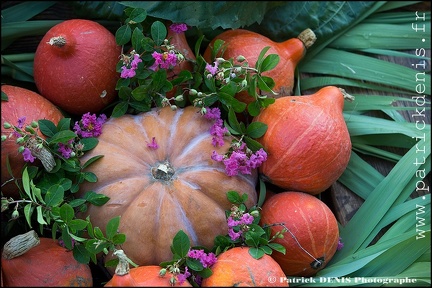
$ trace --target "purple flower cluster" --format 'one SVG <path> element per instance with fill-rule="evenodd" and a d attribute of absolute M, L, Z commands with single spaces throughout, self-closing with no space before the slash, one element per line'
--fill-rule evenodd
<path fill-rule="evenodd" d="M 107 120 L 107 118 L 105 114 L 101 114 L 98 118 L 95 114 L 90 114 L 90 112 L 87 113 L 83 115 L 81 120 L 76 122 L 73 129 L 75 133 L 80 137 L 84 138 L 97 137 L 101 135 L 102 131 L 102 126 Z"/>
<path fill-rule="evenodd" d="M 169 28 L 170 28 L 170 30 L 178 34 L 184 32 L 188 30 L 188 28 L 186 24 L 182 23 L 174 23 L 172 24 L 171 24 Z"/>
<path fill-rule="evenodd" d="M 337 246 L 337 250 L 341 250 L 344 246 L 344 244 L 341 240 L 343 239 L 339 237 L 338 243 Z"/>
<path fill-rule="evenodd" d="M 70 158 L 73 151 L 73 147 L 74 139 L 70 139 L 67 144 L 59 143 L 58 146 L 59 144 L 58 152 L 60 152 L 64 158 L 68 159 Z"/>
<path fill-rule="evenodd" d="M 239 174 L 251 174 L 253 169 L 258 168 L 263 162 L 267 160 L 267 153 L 262 148 L 254 153 L 249 152 L 245 143 L 244 142 L 239 146 L 235 146 L 232 151 L 228 156 L 219 154 L 215 151 L 212 152 L 211 158 L 216 161 L 224 163 L 227 176 L 235 176 Z"/>
<path fill-rule="evenodd" d="M 179 283 L 179 285 L 182 285 L 187 279 L 187 278 L 191 276 L 191 274 L 188 270 L 188 268 L 186 265 L 184 273 L 181 273 L 177 274 L 177 280 Z"/>
<path fill-rule="evenodd" d="M 214 121 L 214 123 L 210 129 L 210 133 L 212 136 L 212 145 L 215 147 L 224 145 L 224 136 L 228 133 L 228 129 L 223 125 L 223 121 L 221 118 L 221 113 L 219 108 L 206 108 L 206 113 L 203 115 L 206 119 Z"/>
<path fill-rule="evenodd" d="M 175 52 L 173 51 L 160 53 L 156 51 L 152 52 L 152 56 L 155 60 L 154 64 L 150 67 L 148 68 L 150 69 L 154 71 L 155 71 L 159 68 L 165 69 L 169 69 L 177 65 L 177 56 Z"/>
<path fill-rule="evenodd" d="M 207 268 L 211 266 L 216 263 L 217 259 L 214 253 L 211 252 L 207 254 L 207 253 L 204 252 L 204 250 L 190 249 L 187 255 L 187 256 L 194 259 L 199 260 L 201 264 L 202 264 L 204 268 Z"/>
<path fill-rule="evenodd" d="M 22 154 L 25 162 L 29 162 L 33 163 L 36 158 L 36 157 L 33 156 L 30 149 L 28 148 L 24 148 L 24 152 L 23 150 Z"/>
<path fill-rule="evenodd" d="M 24 125 L 26 118 L 25 116 L 22 117 L 18 118 L 18 119 L 17 123 L 18 122 L 17 126 L 20 130 L 21 129 L 25 126 Z M 22 137 L 21 136 L 17 131 L 13 131 L 13 135 L 18 138 L 18 137 Z M 31 162 L 33 162 L 32 160 Z"/>
<path fill-rule="evenodd" d="M 121 73 L 120 77 L 123 78 L 132 78 L 136 75 L 136 71 L 135 71 L 138 67 L 138 63 L 142 62 L 142 59 L 141 59 L 139 54 L 133 53 L 133 59 L 131 62 L 130 59 L 130 58 L 126 56 L 125 59 L 128 59 L 123 61 L 124 66 L 121 67 Z M 129 66 L 128 64 L 129 60 L 130 62 L 130 68 L 127 67 Z"/>
<path fill-rule="evenodd" d="M 213 76 L 217 73 L 218 69 L 218 61 L 214 61 L 214 66 L 210 65 L 212 64 L 207 63 L 205 69 L 208 72 Z"/>
<path fill-rule="evenodd" d="M 244 213 L 240 218 L 236 220 L 237 217 L 230 216 L 227 218 L 228 230 L 228 235 L 230 239 L 234 241 L 240 238 L 243 233 L 243 231 L 247 229 L 247 225 L 253 224 L 254 218 L 251 214 L 247 213 Z"/>

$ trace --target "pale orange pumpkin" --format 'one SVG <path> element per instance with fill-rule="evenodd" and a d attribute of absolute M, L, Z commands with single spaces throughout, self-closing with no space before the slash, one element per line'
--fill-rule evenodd
<path fill-rule="evenodd" d="M 51 238 L 38 237 L 38 235 L 32 230 L 26 233 L 18 235 L 12 238 L 6 243 L 2 252 L 1 264 L 2 270 L 2 280 L 5 287 L 93 287 L 93 280 L 91 270 L 89 265 L 78 262 L 74 257 L 72 252 L 59 245 L 58 241 Z"/>
<path fill-rule="evenodd" d="M 277 238 L 274 242 L 283 245 L 286 250 L 285 254 L 275 251 L 272 253 L 272 257 L 277 261 L 287 276 L 312 276 L 325 267 L 332 258 L 336 252 L 339 241 L 339 233 L 337 220 L 333 213 L 325 203 L 314 196 L 303 192 L 287 191 L 275 194 L 266 200 L 262 207 L 260 225 L 271 225 L 271 235 L 273 236 L 284 228 L 290 230 L 283 234 L 284 238 Z M 272 225 L 275 223 L 284 223 L 285 227 L 278 225 Z"/>
<path fill-rule="evenodd" d="M 249 254 L 249 247 L 234 247 L 218 255 L 216 263 L 211 266 L 211 269 L 213 273 L 210 277 L 203 279 L 201 287 L 288 287 L 289 285 L 286 280 L 285 275 L 280 266 L 271 256 L 264 254 L 261 258 L 257 259 L 253 257 Z"/>
<path fill-rule="evenodd" d="M 297 65 L 304 56 L 308 48 L 314 44 L 316 36 L 311 29 L 307 29 L 294 38 L 281 42 L 276 42 L 261 34 L 251 31 L 243 29 L 233 29 L 227 30 L 218 35 L 210 42 L 203 55 L 204 58 L 208 63 L 213 61 L 211 53 L 216 40 L 223 40 L 225 47 L 223 53 L 219 52 L 215 57 L 222 57 L 226 59 L 234 58 L 234 64 L 238 64 L 237 57 L 241 55 L 245 57 L 251 67 L 254 67 L 262 50 L 266 47 L 270 47 L 266 54 L 277 54 L 280 58 L 278 65 L 273 69 L 265 72 L 261 75 L 273 78 L 275 85 L 273 89 L 278 95 L 270 93 L 263 93 L 275 98 L 287 95 L 291 95 L 293 91 L 295 78 L 294 73 Z M 239 100 L 248 103 L 252 102 L 253 98 L 244 90 L 236 95 Z"/>
<path fill-rule="evenodd" d="M 110 200 L 104 205 L 99 207 L 90 205 L 88 210 L 82 217 L 89 215 L 93 225 L 103 229 L 112 217 L 121 216 L 119 231 L 126 234 L 126 241 L 121 247 L 132 261 L 141 266 L 148 265 L 157 265 L 172 258 L 170 247 L 173 238 L 179 230 L 183 230 L 189 237 L 192 246 L 201 245 L 211 248 L 214 243 L 214 237 L 220 234 L 224 235 L 228 232 L 225 214 L 231 207 L 226 195 L 228 191 L 235 190 L 248 195 L 247 207 L 256 204 L 257 198 L 255 187 L 257 179 L 257 170 L 251 175 L 226 176 L 224 163 L 211 160 L 211 154 L 215 150 L 220 154 L 227 152 L 232 139 L 226 136 L 224 147 L 213 147 L 210 128 L 213 124 L 199 113 L 200 109 L 192 106 L 172 111 L 169 107 L 159 108 L 137 115 L 125 115 L 118 118 L 112 118 L 104 124 L 98 145 L 81 159 L 85 162 L 96 154 L 105 156 L 90 166 L 89 170 L 95 173 L 98 178 L 97 183 L 87 183 L 83 185 L 80 193 L 91 190 L 109 196 Z M 157 144 L 157 150 L 148 146 L 153 138 Z"/>
<path fill-rule="evenodd" d="M 252 120 L 268 124 L 268 129 L 262 137 L 256 140 L 264 146 L 268 154 L 268 158 L 259 169 L 264 179 L 283 189 L 306 192 L 314 195 L 322 192 L 329 188 L 342 174 L 346 168 L 350 158 L 352 145 L 349 132 L 343 115 L 344 99 L 351 96 L 335 86 L 326 86 L 313 94 L 300 96 L 287 96 L 276 99 L 274 103 L 264 109 Z"/>

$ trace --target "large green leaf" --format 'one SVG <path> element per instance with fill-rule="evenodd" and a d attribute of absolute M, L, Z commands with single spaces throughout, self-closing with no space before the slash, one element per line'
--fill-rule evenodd
<path fill-rule="evenodd" d="M 175 23 L 182 23 L 202 29 L 215 29 L 220 28 L 224 29 L 233 28 L 239 28 L 248 26 L 254 23 L 260 23 L 268 9 L 272 7 L 278 7 L 284 4 L 284 1 L 192 1 L 124 1 L 120 3 L 128 7 L 138 8 L 142 8 L 146 10 L 148 15 L 157 18 L 170 20 Z"/>

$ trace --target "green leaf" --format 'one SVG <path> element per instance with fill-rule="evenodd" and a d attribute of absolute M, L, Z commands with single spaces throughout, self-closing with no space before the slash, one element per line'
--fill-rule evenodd
<path fill-rule="evenodd" d="M 278 243 L 271 242 L 267 244 L 270 248 L 281 253 L 285 255 L 286 251 L 286 248 L 282 245 Z"/>
<path fill-rule="evenodd" d="M 46 225 L 49 224 L 45 221 L 44 216 L 44 214 L 42 210 L 42 206 L 37 206 L 36 209 L 37 215 L 37 219 L 38 223 L 42 225 Z"/>
<path fill-rule="evenodd" d="M 184 230 L 179 230 L 180 231 L 174 236 L 172 244 L 172 249 L 175 255 L 176 254 L 182 258 L 187 256 L 187 254 L 190 248 L 190 242 L 189 238 L 185 232 L 182 231 Z"/>
<path fill-rule="evenodd" d="M 186 266 L 187 266 L 191 269 L 195 271 L 202 271 L 204 268 L 201 262 L 197 259 L 195 259 L 187 257 L 186 260 Z"/>
<path fill-rule="evenodd" d="M 69 229 L 74 232 L 84 230 L 87 226 L 87 221 L 86 221 L 82 219 L 73 219 L 68 222 Z"/>
<path fill-rule="evenodd" d="M 97 182 L 97 176 L 92 172 L 85 172 L 81 173 L 83 174 L 85 180 L 89 182 L 93 183 Z"/>
<path fill-rule="evenodd" d="M 63 186 L 62 186 L 58 184 L 55 184 L 48 188 L 46 195 L 45 196 L 45 202 L 47 206 L 55 207 L 60 205 L 64 200 L 64 191 Z"/>
<path fill-rule="evenodd" d="M 126 235 L 124 234 L 117 234 L 113 235 L 112 239 L 111 239 L 114 245 L 119 245 L 123 244 L 126 240 Z"/>
<path fill-rule="evenodd" d="M 115 105 L 115 106 L 111 115 L 111 117 L 117 118 L 123 115 L 127 112 L 128 106 L 128 102 L 124 101 L 122 101 Z"/>
<path fill-rule="evenodd" d="M 244 203 L 243 200 L 243 199 L 237 191 L 229 191 L 225 194 L 227 194 L 227 198 L 229 202 L 235 205 L 238 205 Z"/>
<path fill-rule="evenodd" d="M 68 141 L 77 137 L 76 133 L 72 132 L 74 131 L 67 130 L 63 130 L 65 131 L 60 131 L 55 134 L 50 138 L 48 142 L 50 145 L 60 143 L 67 143 Z"/>
<path fill-rule="evenodd" d="M 259 149 L 264 148 L 259 142 L 247 136 L 244 137 L 244 142 L 245 142 L 248 148 L 254 152 L 258 151 Z"/>
<path fill-rule="evenodd" d="M 58 130 L 56 126 L 52 121 L 45 119 L 39 119 L 38 121 L 38 125 L 41 132 L 43 134 L 48 137 L 50 137 L 54 136 L 57 132 Z"/>
<path fill-rule="evenodd" d="M 164 24 L 160 21 L 156 21 L 152 23 L 150 33 L 151 31 L 151 36 L 154 41 L 156 45 L 160 46 L 163 42 L 166 37 L 167 33 L 167 30 Z"/>
<path fill-rule="evenodd" d="M 88 264 L 90 260 L 89 251 L 86 250 L 84 245 L 75 245 L 73 249 L 73 253 L 74 259 L 76 259 L 79 263 Z"/>
<path fill-rule="evenodd" d="M 127 44 L 130 40 L 131 39 L 132 31 L 129 25 L 123 25 L 116 31 L 115 36 L 116 42 L 119 46 Z"/>
<path fill-rule="evenodd" d="M 60 217 L 67 225 L 74 217 L 74 211 L 72 207 L 67 203 L 64 203 L 60 208 Z"/>
<path fill-rule="evenodd" d="M 140 23 L 144 21 L 146 19 L 147 15 L 146 11 L 144 9 L 140 8 L 137 8 L 132 10 L 129 16 L 129 21 L 135 23 Z"/>
<path fill-rule="evenodd" d="M 110 198 L 102 194 L 95 193 L 94 191 L 89 191 L 85 193 L 84 198 L 85 199 L 90 203 L 97 206 L 101 206 L 108 202 Z"/>
<path fill-rule="evenodd" d="M 249 251 L 249 253 L 253 258 L 258 259 L 259 259 L 265 255 L 265 254 L 264 250 L 260 249 L 262 248 L 250 247 L 248 253 Z"/>
<path fill-rule="evenodd" d="M 28 225 L 29 225 L 30 228 L 32 228 L 31 221 L 31 216 L 33 212 L 34 207 L 33 209 L 31 202 L 30 204 L 29 202 L 29 204 L 25 205 L 23 211 L 24 211 L 24 215 Z"/>
<path fill-rule="evenodd" d="M 268 126 L 267 124 L 260 122 L 254 122 L 250 123 L 246 130 L 246 135 L 247 135 L 252 138 L 258 138 L 263 136 L 267 130 Z"/>
<path fill-rule="evenodd" d="M 87 160 L 82 166 L 83 169 L 86 168 L 93 163 L 98 160 L 102 158 L 104 156 L 102 155 L 96 155 L 98 156 L 94 156 Z"/>
<path fill-rule="evenodd" d="M 31 195 L 30 182 L 29 175 L 26 167 L 23 171 L 22 176 L 22 181 L 24 190 L 27 195 L 28 195 L 29 199 L 33 200 L 32 193 Z"/>
<path fill-rule="evenodd" d="M 271 54 L 267 56 L 266 56 L 262 62 L 260 67 L 259 70 L 260 73 L 274 69 L 276 67 L 280 60 L 280 56 L 276 54 Z"/>
<path fill-rule="evenodd" d="M 112 239 L 114 235 L 118 232 L 118 228 L 120 223 L 120 215 L 109 220 L 106 227 L 106 235 L 108 239 Z"/>
<path fill-rule="evenodd" d="M 81 138 L 80 141 L 84 146 L 83 150 L 81 151 L 85 152 L 90 150 L 97 146 L 97 145 L 99 141 L 96 137 L 91 137 L 87 138 Z"/>

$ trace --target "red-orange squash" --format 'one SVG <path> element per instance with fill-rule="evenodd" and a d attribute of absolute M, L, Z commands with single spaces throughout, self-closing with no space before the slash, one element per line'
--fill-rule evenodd
<path fill-rule="evenodd" d="M 91 270 L 87 264 L 79 263 L 74 257 L 72 252 L 59 245 L 57 240 L 49 238 L 38 237 L 34 231 L 30 231 L 26 233 L 16 236 L 6 243 L 2 253 L 1 263 L 2 271 L 2 279 L 5 287 L 93 287 L 93 280 Z M 20 255 L 21 251 L 25 253 Z"/>
<path fill-rule="evenodd" d="M 286 275 L 291 276 L 313 276 L 327 265 L 336 252 L 339 240 L 339 233 L 337 221 L 333 213 L 325 203 L 314 196 L 303 192 L 286 191 L 274 195 L 265 201 L 262 207 L 260 225 L 279 223 L 283 223 L 289 231 L 284 233 L 284 238 L 276 238 L 275 242 L 284 246 L 286 250 L 285 254 L 275 251 L 271 255 L 282 268 Z M 280 225 L 271 226 L 271 236 L 284 228 Z"/>
<path fill-rule="evenodd" d="M 244 56 L 251 67 L 255 67 L 256 62 L 262 50 L 267 46 L 272 47 L 267 51 L 266 55 L 273 54 L 279 55 L 280 59 L 279 63 L 274 69 L 264 72 L 263 76 L 271 77 L 275 83 L 273 90 L 279 94 L 276 96 L 268 92 L 264 93 L 271 97 L 275 97 L 292 94 L 294 86 L 294 73 L 297 65 L 306 53 L 307 48 L 314 44 L 316 37 L 312 30 L 308 29 L 301 33 L 298 37 L 289 39 L 283 42 L 275 42 L 261 34 L 243 29 L 233 29 L 224 31 L 212 40 L 206 49 L 203 55 L 204 59 L 211 64 L 212 60 L 212 52 L 214 44 L 217 39 L 223 40 L 226 47 L 223 54 L 219 53 L 215 57 L 222 57 L 225 59 L 233 58 L 235 64 L 239 64 L 236 59 L 240 55 Z M 246 103 L 252 102 L 253 98 L 245 91 L 236 94 L 236 98 Z"/>
<path fill-rule="evenodd" d="M 262 258 L 256 259 L 249 254 L 249 247 L 234 247 L 218 255 L 216 263 L 210 267 L 213 273 L 210 277 L 203 279 L 201 287 L 288 287 L 289 285 L 286 280 L 285 275 L 280 266 L 272 257 L 266 254 Z"/>
<path fill-rule="evenodd" d="M 174 274 L 168 272 L 164 275 L 160 276 L 161 267 L 157 265 L 140 266 L 132 268 L 129 268 L 129 264 L 126 259 L 119 257 L 119 262 L 116 268 L 115 273 L 112 277 L 103 287 L 193 287 L 186 279 L 184 282 L 180 283 Z M 121 250 L 117 250 L 115 253 L 121 252 L 125 256 L 124 252 Z M 174 279 L 174 282 L 171 282 L 171 279 Z"/>
<path fill-rule="evenodd" d="M 259 168 L 265 179 L 274 184 L 286 190 L 300 191 L 315 194 L 323 192 L 342 175 L 348 164 L 351 153 L 351 144 L 350 135 L 343 115 L 344 99 L 350 96 L 335 86 L 327 86 L 310 95 L 298 96 L 287 96 L 276 99 L 274 103 L 264 109 L 252 120 L 268 124 L 268 129 L 262 137 L 257 139 L 264 147 L 268 154 L 267 160 Z"/>
<path fill-rule="evenodd" d="M 67 112 L 74 115 L 81 115 L 89 112 L 94 113 L 98 112 L 112 102 L 117 95 L 115 88 L 119 75 L 116 68 L 121 52 L 121 47 L 117 45 L 113 34 L 106 28 L 95 21 L 82 19 L 70 19 L 53 26 L 44 36 L 38 46 L 34 58 L 34 80 L 39 93 Z"/>
<path fill-rule="evenodd" d="M 13 125 L 18 125 L 18 118 L 25 117 L 25 122 L 23 128 L 28 125 L 33 121 L 37 121 L 41 119 L 47 119 L 56 124 L 63 116 L 60 110 L 48 100 L 37 93 L 28 89 L 10 85 L 1 85 L 1 91 L 7 95 L 9 101 L 2 101 L 1 106 L 1 134 L 9 136 L 13 130 L 4 128 L 5 121 Z M 16 137 L 12 135 L 5 141 L 1 143 L 1 174 L 2 192 L 4 196 L 16 198 L 20 196 L 16 185 L 13 181 L 3 185 L 7 181 L 12 178 L 7 169 L 6 163 L 8 157 L 14 179 L 20 179 L 23 168 L 25 164 L 23 156 L 18 150 L 19 146 L 16 142 Z M 41 164 L 38 159 L 31 165 L 37 165 Z M 38 135 L 44 137 L 39 131 Z"/>
<path fill-rule="evenodd" d="M 94 149 L 82 157 L 83 162 L 96 155 L 105 155 L 88 169 L 97 175 L 99 181 L 82 185 L 81 193 L 91 190 L 109 196 L 110 200 L 104 205 L 99 207 L 91 205 L 84 216 L 90 215 L 93 225 L 104 228 L 109 220 L 117 216 L 121 216 L 119 231 L 126 234 L 127 240 L 121 247 L 131 260 L 140 266 L 157 265 L 172 258 L 170 247 L 173 238 L 179 230 L 183 230 L 189 237 L 192 246 L 201 245 L 212 248 L 215 235 L 225 235 L 228 231 L 225 214 L 232 206 L 225 194 L 232 189 L 248 194 L 248 208 L 258 201 L 255 189 L 257 178 L 257 170 L 250 175 L 226 176 L 224 164 L 211 160 L 211 155 L 214 150 L 221 154 L 227 153 L 232 139 L 226 136 L 224 146 L 213 147 L 210 127 L 214 124 L 202 116 L 199 108 L 188 106 L 174 111 L 167 107 L 159 108 L 137 115 L 127 115 L 117 118 L 112 118 L 104 124 L 102 135 L 98 137 L 99 143 Z"/>

